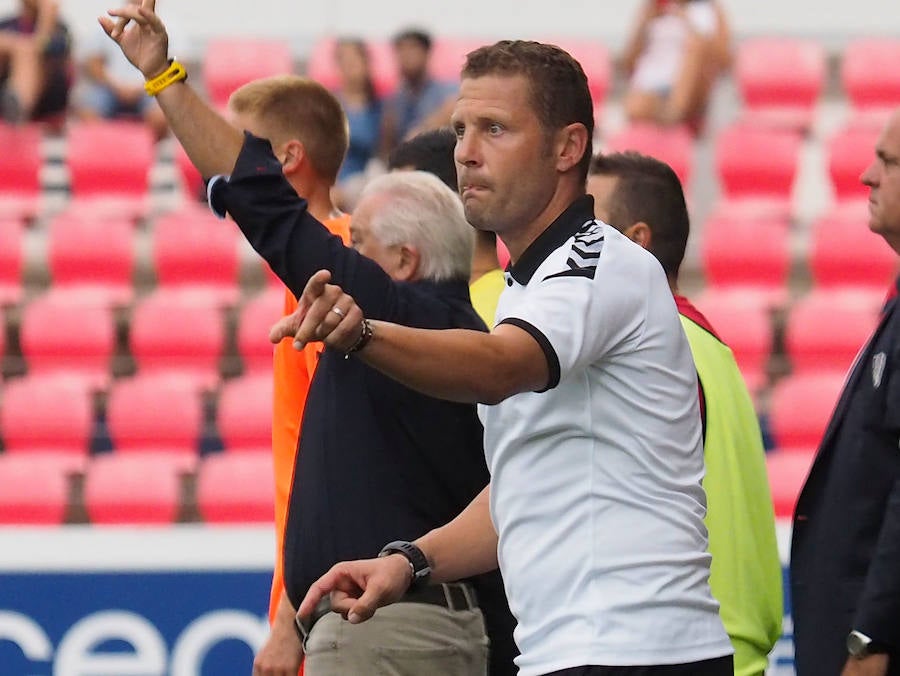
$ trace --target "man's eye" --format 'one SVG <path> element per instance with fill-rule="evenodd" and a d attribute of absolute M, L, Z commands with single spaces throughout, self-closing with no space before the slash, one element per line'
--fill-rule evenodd
<path fill-rule="evenodd" d="M 496 123 L 492 123 L 489 127 L 489 133 L 492 135 L 496 135 L 502 133 L 503 127 Z"/>
<path fill-rule="evenodd" d="M 455 136 L 459 139 L 463 137 L 465 131 L 464 127 L 460 126 L 458 126 L 454 128 Z"/>

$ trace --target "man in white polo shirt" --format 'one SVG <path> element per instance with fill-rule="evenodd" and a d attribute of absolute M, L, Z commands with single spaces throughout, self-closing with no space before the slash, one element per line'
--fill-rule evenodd
<path fill-rule="evenodd" d="M 526 42 L 503 42 L 469 53 L 452 122 L 458 137 L 456 157 L 467 219 L 474 227 L 497 232 L 509 249 L 512 259 L 493 332 L 429 331 L 366 320 L 353 299 L 328 283 L 328 271 L 317 272 L 308 284 L 298 312 L 273 327 L 272 340 L 295 334 L 297 346 L 318 339 L 429 395 L 459 401 L 480 401 L 491 484 L 457 519 L 413 542 L 389 542 L 378 559 L 339 564 L 313 585 L 298 615 L 310 614 L 322 596 L 330 592 L 332 607 L 357 623 L 402 595 L 411 584 L 457 579 L 500 566 L 516 619 L 520 674 L 593 676 L 660 674 L 692 676 L 732 674 L 731 647 L 709 590 L 701 434 L 696 373 L 664 272 L 655 258 L 612 228 L 593 219 L 593 201 L 584 192 L 594 115 L 584 73 L 569 55 L 552 46 Z"/>

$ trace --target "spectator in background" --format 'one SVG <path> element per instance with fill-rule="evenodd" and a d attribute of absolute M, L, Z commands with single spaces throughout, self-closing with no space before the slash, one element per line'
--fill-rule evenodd
<path fill-rule="evenodd" d="M 793 607 L 796 665 L 798 676 L 815 676 L 840 673 L 844 676 L 895 676 L 900 674 L 900 449 L 900 310 L 895 292 L 886 303 L 879 326 L 856 359 L 818 449 L 817 455 L 798 499 L 793 522 L 791 561 L 791 596 Z M 893 113 L 877 141 L 873 160 L 860 179 L 869 189 L 869 230 L 881 236 L 894 252 L 900 254 L 900 108 Z"/>
<path fill-rule="evenodd" d="M 381 156 L 386 158 L 397 143 L 420 132 L 448 125 L 455 97 L 458 87 L 452 83 L 440 82 L 432 78 L 429 72 L 429 63 L 432 44 L 431 36 L 426 32 L 410 28 L 398 34 L 393 41 L 394 52 L 400 76 L 398 90 L 386 101 L 382 132 Z"/>
<path fill-rule="evenodd" d="M 21 0 L 19 14 L 0 20 L 0 118 L 15 123 L 61 116 L 66 111 L 71 80 L 70 45 L 69 30 L 59 18 L 58 5 L 52 0 Z"/>
<path fill-rule="evenodd" d="M 655 255 L 662 265 L 675 299 L 699 376 L 699 386 L 704 435 L 705 478 L 703 484 L 707 497 L 706 525 L 709 531 L 709 550 L 712 555 L 710 583 L 713 594 L 720 604 L 720 614 L 735 650 L 734 671 L 736 676 L 762 676 L 768 666 L 768 656 L 782 632 L 782 572 L 775 533 L 774 515 L 767 477 L 762 441 L 753 404 L 730 349 L 722 342 L 704 316 L 678 290 L 678 276 L 689 236 L 689 218 L 680 181 L 669 166 L 653 158 L 634 153 L 599 156 L 593 160 L 587 191 L 594 196 L 596 217 L 612 225 Z"/>
<path fill-rule="evenodd" d="M 379 138 L 381 127 L 382 105 L 377 95 L 371 71 L 368 50 L 364 42 L 358 39 L 339 39 L 335 47 L 335 59 L 340 75 L 341 83 L 336 95 L 344 109 L 349 125 L 349 144 L 346 156 L 338 176 L 339 187 L 348 185 L 346 181 L 361 177 L 365 171 L 369 162 L 377 153 L 379 146 Z"/>
<path fill-rule="evenodd" d="M 75 113 L 83 120 L 106 119 L 142 119 L 158 140 L 166 136 L 168 127 L 164 116 L 153 98 L 145 92 L 143 79 L 126 60 L 117 48 L 103 33 L 98 31 L 91 38 L 83 53 L 80 66 L 83 78 L 76 88 L 75 99 Z M 139 5 L 140 0 L 130 0 L 131 4 Z"/>
<path fill-rule="evenodd" d="M 716 77 L 731 64 L 731 37 L 724 12 L 717 0 L 645 0 L 637 24 L 623 56 L 623 66 L 630 80 L 624 103 L 626 114 L 631 122 L 650 122 L 664 124 L 688 124 L 696 131 L 701 128 L 709 95 Z"/>
<path fill-rule="evenodd" d="M 457 138 L 455 133 L 448 127 L 421 133 L 402 143 L 393 150 L 389 159 L 389 168 L 393 170 L 412 169 L 426 171 L 437 176 L 454 191 L 458 193 L 457 171 L 454 156 Z M 496 233 L 476 229 L 476 241 L 470 278 L 470 296 L 474 307 L 487 326 L 493 326 L 500 294 L 505 286 L 505 279 L 497 257 Z"/>

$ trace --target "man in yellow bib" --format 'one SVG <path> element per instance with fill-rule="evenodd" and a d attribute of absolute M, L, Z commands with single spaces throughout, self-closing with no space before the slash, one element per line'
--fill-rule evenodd
<path fill-rule="evenodd" d="M 629 152 L 595 157 L 588 180 L 588 192 L 595 196 L 595 216 L 615 227 L 656 256 L 667 275 L 698 372 L 704 437 L 705 487 L 708 509 L 706 520 L 712 557 L 710 580 L 712 592 L 720 604 L 720 614 L 735 650 L 734 667 L 736 676 L 756 676 L 765 673 L 769 653 L 782 632 L 782 576 L 774 528 L 774 516 L 765 467 L 763 446 L 754 407 L 728 345 L 724 344 L 702 314 L 678 291 L 678 276 L 689 232 L 689 221 L 681 184 L 670 166 L 652 158 Z"/>

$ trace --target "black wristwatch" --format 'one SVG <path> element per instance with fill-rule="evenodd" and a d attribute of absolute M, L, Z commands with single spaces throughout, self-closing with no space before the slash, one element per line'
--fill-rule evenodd
<path fill-rule="evenodd" d="M 850 656 L 855 659 L 863 659 L 873 654 L 879 654 L 887 652 L 886 647 L 861 632 L 855 630 L 850 632 L 847 638 L 846 643 L 847 650 Z"/>
<path fill-rule="evenodd" d="M 432 572 L 428 561 L 425 555 L 419 547 L 412 543 L 407 541 L 393 541 L 383 547 L 378 556 L 383 557 L 393 554 L 398 553 L 402 555 L 406 558 L 410 565 L 412 573 L 412 579 L 409 589 L 415 589 L 425 585 L 428 581 Z"/>

